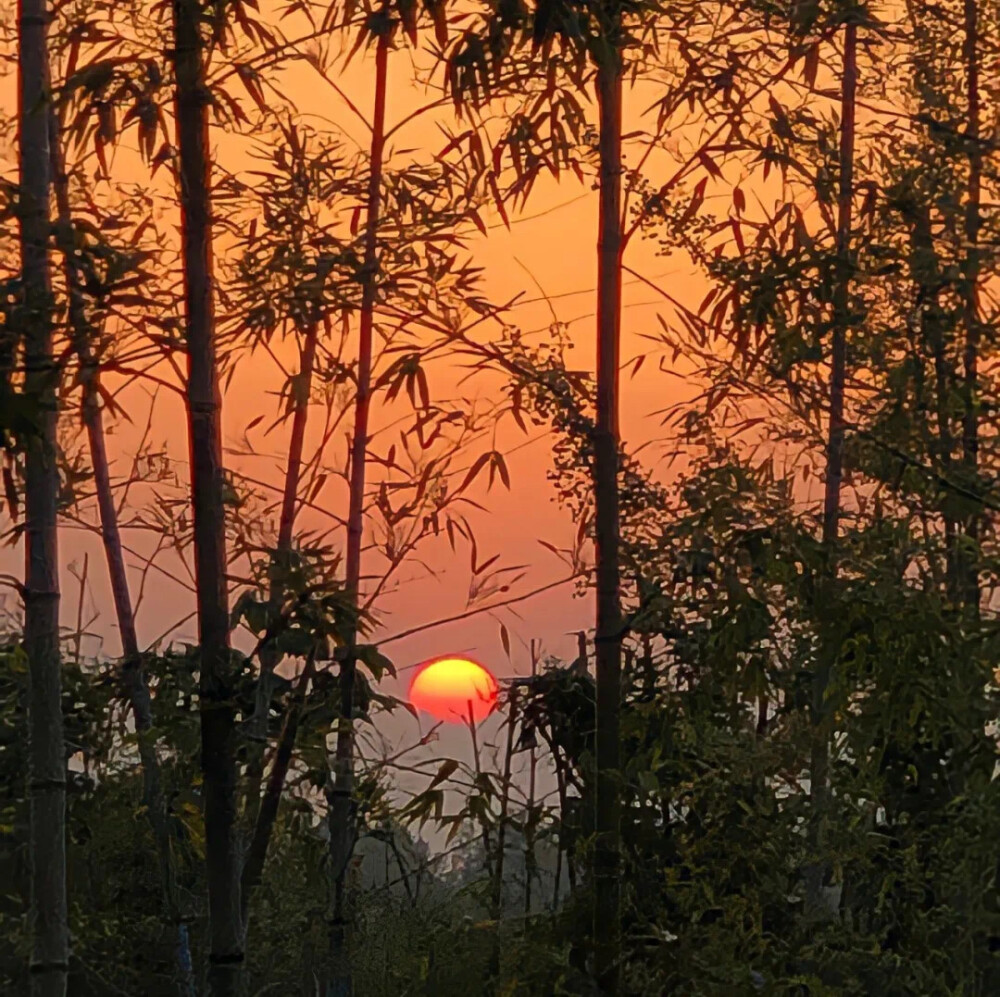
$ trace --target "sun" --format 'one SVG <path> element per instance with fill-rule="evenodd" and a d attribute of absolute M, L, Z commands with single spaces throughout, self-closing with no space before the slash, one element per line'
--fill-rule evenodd
<path fill-rule="evenodd" d="M 430 714 L 437 720 L 459 724 L 469 720 L 470 708 L 473 722 L 477 723 L 486 718 L 494 709 L 498 694 L 498 683 L 490 671 L 478 662 L 465 657 L 443 656 L 427 662 L 419 668 L 410 685 L 409 698 L 412 705 Z"/>

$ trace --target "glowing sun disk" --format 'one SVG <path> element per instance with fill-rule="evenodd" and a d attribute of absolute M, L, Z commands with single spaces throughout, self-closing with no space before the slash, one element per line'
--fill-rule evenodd
<path fill-rule="evenodd" d="M 498 693 L 498 682 L 486 667 L 470 659 L 449 656 L 435 659 L 421 666 L 410 685 L 409 698 L 413 705 L 442 721 L 460 723 L 469 719 L 470 702 L 473 722 L 478 723 L 491 713 L 495 705 Z"/>

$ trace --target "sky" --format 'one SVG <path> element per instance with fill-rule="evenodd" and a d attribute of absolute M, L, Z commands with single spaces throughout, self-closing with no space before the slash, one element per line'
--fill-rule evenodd
<path fill-rule="evenodd" d="M 401 574 L 401 584 L 379 604 L 375 641 L 420 627 L 419 633 L 384 644 L 384 651 L 401 671 L 398 681 L 387 680 L 384 690 L 402 696 L 414 666 L 435 655 L 465 653 L 481 661 L 502 678 L 529 672 L 529 645 L 568 661 L 576 656 L 576 631 L 592 627 L 593 596 L 578 597 L 572 585 L 561 585 L 510 607 L 441 625 L 430 624 L 464 612 L 469 581 L 468 552 L 453 554 L 442 540 L 423 552 L 440 577 L 433 579 L 417 566 Z M 509 318 L 523 330 L 545 332 L 555 314 L 573 336 L 573 365 L 593 370 L 597 194 L 568 175 L 559 182 L 542 178 L 524 209 L 512 213 L 509 231 L 495 214 L 487 218 L 489 236 L 469 241 L 471 261 L 484 269 L 482 291 L 494 302 L 523 296 Z M 569 547 L 577 529 L 567 510 L 560 509 L 546 474 L 551 466 L 550 440 L 542 428 L 526 436 L 511 424 L 500 428 L 496 447 L 506 453 L 512 488 L 496 484 L 487 494 L 481 482 L 473 494 L 489 511 L 474 515 L 481 560 L 499 553 L 499 564 L 526 564 L 526 574 L 509 595 L 515 598 L 566 576 L 567 571 L 539 541 Z M 642 336 L 659 331 L 658 315 L 672 319 L 665 299 L 643 281 L 626 274 L 623 295 L 621 429 L 630 448 L 649 443 L 646 460 L 658 461 L 656 442 L 665 435 L 656 412 L 694 391 L 681 367 L 669 375 L 659 372 L 654 359 L 632 376 L 632 360 L 649 349 Z M 273 416 L 280 382 L 270 359 L 260 354 L 241 360 L 224 397 L 223 426 L 230 464 L 275 487 L 281 478 L 287 426 L 258 441 L 264 456 L 251 460 L 238 454 L 244 429 L 259 415 Z M 342 130 L 348 141 L 365 142 L 365 127 L 357 116 L 371 113 L 373 60 L 362 53 L 330 83 L 302 62 L 277 77 L 280 93 L 314 125 Z M 63 621 L 74 628 L 81 601 L 80 573 L 86 556 L 88 573 L 82 599 L 92 650 L 117 655 L 119 648 L 99 536 L 69 527 L 61 535 Z M 154 570 L 147 579 L 137 618 L 140 642 L 147 646 L 169 631 L 175 639 L 195 639 L 191 589 Z M 656 245 L 635 239 L 625 260 L 629 267 L 693 307 L 703 298 L 707 285 L 687 260 L 659 255 Z M 125 473 L 144 427 L 151 387 L 136 383 L 117 396 L 134 421 L 115 425 L 108 444 L 118 473 Z M 150 437 L 184 468 L 187 458 L 184 411 L 179 396 L 160 391 L 150 421 Z M 397 50 L 390 62 L 389 120 L 398 122 L 426 100 L 426 91 L 414 84 L 410 53 Z M 441 148 L 440 115 L 416 117 L 395 139 L 395 149 L 415 149 L 418 159 Z M 689 135 L 682 128 L 648 164 L 654 180 L 667 178 L 679 164 Z M 236 171 L 248 165 L 246 144 L 214 129 L 212 138 L 219 164 Z M 130 139 L 115 154 L 112 173 L 145 184 L 147 175 Z M 384 725 L 383 732 L 398 746 L 418 737 L 417 724 L 404 712 Z M 643 127 L 642 111 L 657 94 L 654 88 L 626 96 L 626 129 Z M 459 727 L 443 731 L 435 750 L 468 757 L 468 732 Z M 447 396 L 465 372 L 444 367 L 435 371 L 434 388 Z M 21 551 L 9 548 L 0 552 L 0 572 L 20 573 Z M 487 398 L 498 390 L 499 381 L 482 378 L 462 388 Z M 306 530 L 330 525 L 321 515 L 305 509 L 297 524 Z M 346 515 L 344 495 L 323 494 L 334 515 Z M 136 550 L 150 550 L 149 531 L 125 536 Z M 13 108 L 13 76 L 5 78 L 0 93 L 5 108 Z M 498 736 L 499 719 L 485 723 L 482 736 L 486 742 Z M 510 634 L 510 660 L 501 644 L 500 621 Z M 319 421 L 314 418 L 307 440 L 316 443 Z M 295 25 L 285 25 L 286 35 L 295 36 Z M 11 162 L 12 146 L 3 155 Z"/>

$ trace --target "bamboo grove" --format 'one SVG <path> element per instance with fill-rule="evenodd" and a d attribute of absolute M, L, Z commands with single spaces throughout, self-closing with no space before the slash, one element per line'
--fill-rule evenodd
<path fill-rule="evenodd" d="M 723 0 L 169 0 L 21 0 L 0 19 L 0 439 L 3 481 L 0 676 L 0 991 L 37 995 L 703 995 L 988 995 L 1000 992 L 1000 795 L 996 789 L 1000 466 L 1000 258 L 1000 11 L 982 0 L 910 2 Z M 561 584 L 589 601 L 575 656 L 556 657 L 501 615 L 499 642 L 512 667 L 493 726 L 470 723 L 465 755 L 445 753 L 395 689 L 394 641 L 541 598 Z M 565 573 L 549 585 L 509 557 L 490 530 L 492 496 L 533 504 L 512 470 L 514 452 L 543 438 L 551 493 L 574 528 L 569 546 L 533 536 Z M 582 239 L 591 248 L 584 324 L 567 318 L 542 273 L 523 272 L 523 294 L 497 295 L 490 242 L 540 218 L 567 253 Z M 469 556 L 465 611 L 392 634 L 385 610 L 395 592 Z M 633 389 L 641 378 L 655 399 L 656 434 L 634 432 Z M 182 592 L 186 618 L 163 619 L 161 590 Z M 535 291 L 551 322 L 529 330 L 524 311 Z M 559 229 L 569 203 L 590 228 Z M 637 287 L 655 308 L 628 310 Z"/>

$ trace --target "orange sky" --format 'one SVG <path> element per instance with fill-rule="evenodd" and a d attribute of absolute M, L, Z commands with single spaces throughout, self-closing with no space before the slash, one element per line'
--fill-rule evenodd
<path fill-rule="evenodd" d="M 574 338 L 573 364 L 593 366 L 594 252 L 596 237 L 596 200 L 570 176 L 561 184 L 543 178 L 525 211 L 513 214 L 509 233 L 497 217 L 489 218 L 490 235 L 470 245 L 472 261 L 485 269 L 484 293 L 497 302 L 521 294 L 532 302 L 517 306 L 510 318 L 524 330 L 542 332 L 551 322 L 550 306 L 540 298 L 539 288 L 551 298 L 560 322 L 567 322 Z M 548 446 L 540 430 L 527 439 L 513 426 L 499 448 L 508 452 L 513 484 L 509 495 L 498 484 L 488 496 L 478 495 L 491 510 L 488 518 L 479 517 L 483 557 L 500 550 L 504 561 L 535 564 L 537 572 L 524 581 L 524 591 L 564 574 L 537 542 L 540 537 L 561 546 L 570 543 L 575 527 L 555 505 L 544 475 L 549 466 Z M 234 446 L 243 428 L 258 414 L 272 415 L 279 382 L 272 364 L 262 357 L 241 364 L 224 400 L 225 440 Z M 542 638 L 548 650 L 570 654 L 575 638 L 563 638 L 563 631 L 590 622 L 587 608 L 564 591 L 518 605 L 523 622 L 507 617 L 512 635 Z M 468 576 L 460 562 L 453 585 L 406 587 L 384 607 L 387 631 L 396 632 L 463 609 Z M 307 122 L 320 115 L 363 142 L 363 129 L 332 88 L 324 85 L 312 69 L 300 64 L 280 77 L 280 90 L 296 103 Z M 631 440 L 644 440 L 657 432 L 657 421 L 644 419 L 648 412 L 676 399 L 676 381 L 657 374 L 652 363 L 635 378 L 623 377 L 622 417 L 624 434 Z M 441 650 L 441 642 L 495 659 L 500 649 L 496 622 L 482 618 L 396 644 L 392 654 L 407 661 Z M 622 365 L 646 350 L 638 335 L 658 329 L 655 313 L 668 313 L 654 291 L 625 277 Z M 688 274 L 686 264 L 657 258 L 654 251 L 636 241 L 627 262 L 648 277 L 669 279 L 670 291 L 693 300 L 703 285 Z M 99 557 L 101 547 L 67 531 L 63 536 L 63 554 L 68 563 L 90 551 L 90 583 L 101 618 L 92 629 L 110 636 L 113 624 Z M 411 82 L 409 52 L 396 52 L 390 67 L 390 120 L 398 120 L 426 98 Z M 154 419 L 153 439 L 163 439 L 176 459 L 184 460 L 186 444 L 179 400 L 160 394 Z M 148 404 L 148 386 L 130 388 L 121 397 L 136 424 L 114 426 L 111 445 L 120 462 L 136 444 Z M 165 584 L 146 620 L 140 610 L 140 633 L 151 640 L 174 615 L 179 618 L 190 604 L 186 595 Z M 336 82 L 362 111 L 371 100 L 371 64 L 360 55 Z M 395 145 L 434 151 L 443 143 L 434 121 L 419 118 L 397 137 Z M 127 140 L 111 166 L 116 179 L 142 181 L 143 171 Z M 229 170 L 248 162 L 235 142 L 216 130 L 213 134 L 219 158 Z M 277 430 L 262 445 L 276 455 L 268 481 L 280 481 L 280 456 L 285 440 Z M 76 583 L 64 577 L 66 622 L 76 616 Z M 484 379 L 464 389 L 487 396 L 496 388 Z M 435 383 L 443 395 L 454 388 L 439 372 Z M 308 511 L 300 518 L 300 527 L 313 528 Z"/>
<path fill-rule="evenodd" d="M 512 318 L 523 330 L 544 330 L 551 321 L 550 306 L 539 297 L 540 286 L 575 337 L 574 365 L 592 369 L 597 197 L 568 176 L 560 185 L 547 178 L 537 184 L 531 201 L 508 232 L 493 216 L 489 236 L 469 244 L 474 263 L 486 269 L 484 292 L 496 302 L 522 293 L 534 302 L 518 306 Z M 566 569 L 537 542 L 541 539 L 569 547 L 577 527 L 556 504 L 545 476 L 550 466 L 550 448 L 542 432 L 529 443 L 512 424 L 501 430 L 497 445 L 509 454 L 512 489 L 508 494 L 500 485 L 478 496 L 490 513 L 472 517 L 478 528 L 481 559 L 500 552 L 503 562 L 532 566 L 517 588 L 525 592 L 566 575 Z M 384 650 L 401 669 L 442 653 L 471 653 L 501 676 L 528 671 L 528 641 L 539 638 L 543 652 L 574 658 L 577 639 L 569 632 L 592 626 L 592 599 L 574 599 L 570 585 L 504 610 L 436 628 L 387 645 Z M 378 606 L 383 637 L 464 611 L 469 578 L 467 552 L 452 556 L 443 540 L 423 552 L 444 573 L 440 582 L 423 577 L 404 584 Z M 68 568 L 90 554 L 85 617 L 98 613 L 90 628 L 112 655 L 119 651 L 99 538 L 67 530 L 62 533 L 64 618 L 68 627 L 75 623 L 80 589 Z M 622 374 L 622 434 L 632 446 L 662 436 L 659 421 L 648 414 L 679 399 L 686 387 L 682 378 L 665 376 L 650 361 L 636 377 Z M 235 446 L 245 426 L 262 412 L 273 416 L 278 382 L 273 364 L 264 356 L 241 361 L 224 401 L 224 439 Z M 317 127 L 333 123 L 361 143 L 365 131 L 335 91 L 301 62 L 280 77 L 281 89 Z M 706 285 L 685 260 L 659 258 L 653 245 L 634 240 L 625 262 L 694 307 L 705 294 Z M 658 331 L 657 313 L 671 317 L 665 303 L 649 287 L 625 277 L 622 358 L 625 370 L 637 353 L 648 351 L 641 334 Z M 190 592 L 165 578 L 151 579 L 138 618 L 140 641 L 151 641 L 194 608 Z M 154 416 L 153 439 L 163 441 L 176 461 L 186 462 L 185 418 L 179 398 L 161 393 Z M 426 98 L 412 83 L 409 53 L 395 53 L 390 66 L 390 120 L 398 120 Z M 115 427 L 111 450 L 123 462 L 133 451 L 148 407 L 148 387 L 133 386 L 120 399 L 134 414 L 135 424 Z M 336 80 L 340 88 L 366 114 L 372 94 L 372 61 L 361 56 Z M 419 118 L 396 138 L 395 146 L 435 152 L 443 143 L 432 117 Z M 280 480 L 287 429 L 273 433 L 262 445 L 275 459 L 253 462 L 253 473 L 275 484 Z M 214 131 L 219 160 L 232 170 L 245 165 L 244 145 Z M 145 171 L 127 144 L 117 155 L 113 173 L 141 180 Z M 651 92 L 626 97 L 626 127 L 637 127 Z M 20 572 L 19 551 L 0 552 L 0 571 Z M 654 182 L 673 172 L 667 155 L 650 161 Z M 505 660 L 497 621 L 503 620 L 511 636 L 512 662 Z M 467 735 L 460 730 L 447 732 L 441 748 L 458 750 Z M 435 384 L 446 395 L 461 372 L 437 373 Z M 297 524 L 306 529 L 328 524 L 307 510 Z M 416 726 L 407 718 L 397 730 L 403 740 L 413 736 Z M 175 631 L 176 638 L 194 638 L 194 620 Z M 5 106 L 12 106 L 12 79 L 3 81 Z M 405 694 L 406 674 L 387 690 Z M 148 550 L 149 537 L 129 537 L 129 541 Z M 485 379 L 473 390 L 488 394 L 492 385 Z"/>

